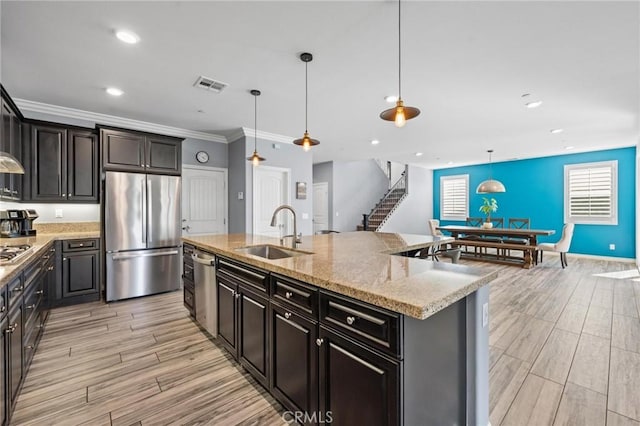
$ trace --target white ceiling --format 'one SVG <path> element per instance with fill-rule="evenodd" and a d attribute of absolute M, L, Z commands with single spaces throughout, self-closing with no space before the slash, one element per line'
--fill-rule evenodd
<path fill-rule="evenodd" d="M 314 162 L 374 157 L 438 168 L 487 161 L 486 149 L 495 149 L 494 161 L 566 153 L 565 146 L 574 146 L 576 151 L 636 145 L 639 137 L 640 61 L 639 2 L 522 1 L 518 2 L 403 2 L 403 97 L 407 105 L 419 107 L 423 113 L 400 130 L 377 116 L 389 106 L 382 98 L 397 91 L 397 4 L 392 1 L 202 2 L 15 2 L 2 0 L 2 82 L 13 97 L 223 135 L 235 134 L 241 126 L 253 128 L 253 98 L 247 91 L 260 88 L 258 130 L 298 138 L 304 132 L 304 65 L 297 56 L 306 50 L 315 56 L 309 67 L 309 132 L 322 143 L 313 150 Z M 200 74 L 231 84 L 221 95 L 195 89 L 192 85 Z M 115 28 L 133 29 L 142 39 L 138 45 L 125 45 L 113 36 Z M 524 92 L 543 101 L 541 108 L 525 109 Z M 117 86 L 127 93 L 116 99 L 104 93 L 106 86 Z M 564 133 L 551 135 L 549 129 L 564 128 Z M 379 146 L 371 146 L 370 139 L 380 139 Z"/>

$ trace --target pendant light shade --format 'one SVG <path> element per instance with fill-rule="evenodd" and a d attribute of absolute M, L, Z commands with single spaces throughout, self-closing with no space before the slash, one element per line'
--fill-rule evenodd
<path fill-rule="evenodd" d="M 479 194 L 494 193 L 499 193 L 506 192 L 506 188 L 505 188 L 504 184 L 497 180 L 492 179 L 492 168 L 491 155 L 494 150 L 488 150 L 489 156 L 490 174 L 489 179 L 484 181 L 479 184 L 475 192 Z"/>
<path fill-rule="evenodd" d="M 20 163 L 15 157 L 8 153 L 0 151 L 0 173 L 15 174 L 24 174 L 25 172 L 23 167 Z"/>
<path fill-rule="evenodd" d="M 257 98 L 262 93 L 258 90 L 254 89 L 249 92 L 254 96 L 254 151 L 252 155 L 246 159 L 252 162 L 252 166 L 258 166 L 261 162 L 267 160 L 260 156 L 257 151 Z"/>
<path fill-rule="evenodd" d="M 420 114 L 420 110 L 417 108 L 404 105 L 401 93 L 401 1 L 398 0 L 398 99 L 394 108 L 387 109 L 380 114 L 380 118 L 387 121 L 393 121 L 397 127 L 403 127 L 406 123 L 406 121 L 415 118 Z"/>
<path fill-rule="evenodd" d="M 308 63 L 312 61 L 313 57 L 311 53 L 302 53 L 300 56 L 301 61 L 305 62 L 305 130 L 303 138 L 297 139 L 292 142 L 297 145 L 302 146 L 305 151 L 309 151 L 312 146 L 318 145 L 321 143 L 319 141 L 310 137 L 308 131 Z"/>

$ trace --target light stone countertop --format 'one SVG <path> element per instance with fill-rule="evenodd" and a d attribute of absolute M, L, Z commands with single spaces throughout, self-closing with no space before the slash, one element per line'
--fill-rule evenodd
<path fill-rule="evenodd" d="M 183 241 L 197 247 L 265 270 L 282 274 L 340 294 L 419 319 L 425 319 L 477 290 L 497 277 L 497 272 L 481 268 L 450 264 L 448 260 L 439 262 L 393 255 L 392 254 L 431 246 L 438 242 L 453 241 L 450 237 L 435 237 L 423 235 L 365 232 L 349 232 L 304 237 L 297 250 L 309 252 L 313 254 L 273 260 L 237 252 L 233 249 L 260 244 L 279 245 L 279 239 L 245 234 L 232 234 L 183 237 Z"/>
<path fill-rule="evenodd" d="M 10 238 L 4 238 L 0 240 L 0 246 L 9 245 L 14 245 L 29 244 L 33 246 L 29 254 L 22 258 L 16 263 L 0 266 L 0 288 L 8 283 L 15 277 L 28 265 L 34 260 L 45 254 L 51 242 L 58 240 L 64 240 L 80 238 L 100 238 L 100 231 L 91 231 L 87 232 L 68 232 L 51 234 L 39 233 L 35 236 L 30 237 Z"/>

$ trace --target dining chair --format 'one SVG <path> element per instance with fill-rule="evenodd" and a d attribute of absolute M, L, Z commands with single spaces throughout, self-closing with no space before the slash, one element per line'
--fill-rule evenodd
<path fill-rule="evenodd" d="M 437 229 L 439 225 L 439 220 L 437 219 L 429 219 L 428 221 L 432 237 L 433 236 L 444 236 L 443 232 Z"/>
<path fill-rule="evenodd" d="M 530 218 L 509 218 L 508 223 L 508 228 L 513 229 L 530 229 Z M 511 237 L 505 237 L 503 240 L 504 243 L 509 244 L 521 244 L 525 245 L 529 243 L 529 239 L 525 238 Z M 510 250 L 505 250 L 505 255 L 510 257 Z"/>
<path fill-rule="evenodd" d="M 536 250 L 536 262 L 537 264 L 538 252 L 540 253 L 540 263 L 543 259 L 543 251 L 551 251 L 560 253 L 561 264 L 563 269 L 568 265 L 567 260 L 566 254 L 569 250 L 574 230 L 574 223 L 566 223 L 563 228 L 562 235 L 561 239 L 555 243 L 541 243 L 537 245 Z"/>
<path fill-rule="evenodd" d="M 465 225 L 467 226 L 480 227 L 482 224 L 484 220 L 480 217 L 468 217 L 467 216 Z"/>
<path fill-rule="evenodd" d="M 487 235 L 489 236 L 482 236 L 482 240 L 495 243 L 502 243 L 504 238 L 497 236 Z M 504 218 L 491 218 L 492 228 L 504 228 Z M 501 254 L 501 249 L 496 249 L 496 258 L 499 258 Z M 483 247 L 482 250 L 486 255 L 489 249 L 487 247 Z"/>

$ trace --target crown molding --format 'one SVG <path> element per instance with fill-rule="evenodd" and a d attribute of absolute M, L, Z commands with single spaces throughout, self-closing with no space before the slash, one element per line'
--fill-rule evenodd
<path fill-rule="evenodd" d="M 54 115 L 64 117 L 89 121 L 99 124 L 108 125 L 130 129 L 172 136 L 197 139 L 222 143 L 228 142 L 224 136 L 163 125 L 137 120 L 105 114 L 87 111 L 55 105 L 15 98 L 14 101 L 20 110 Z"/>
<path fill-rule="evenodd" d="M 286 136 L 278 134 L 271 133 L 258 130 L 256 135 L 258 139 L 266 140 L 268 141 L 282 143 L 292 144 L 294 139 L 293 137 Z M 242 127 L 228 137 L 229 142 L 232 142 L 241 138 L 241 137 L 254 138 L 254 129 L 250 128 Z"/>

